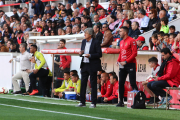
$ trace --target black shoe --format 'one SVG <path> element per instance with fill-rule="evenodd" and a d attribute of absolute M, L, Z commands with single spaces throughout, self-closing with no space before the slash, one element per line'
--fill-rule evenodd
<path fill-rule="evenodd" d="M 17 92 L 13 92 L 13 94 L 22 94 L 22 92 L 20 91 L 15 91 Z"/>
<path fill-rule="evenodd" d="M 28 92 L 26 92 L 21 95 L 29 95 L 31 93 Z"/>
<path fill-rule="evenodd" d="M 149 104 L 153 104 L 154 102 L 154 97 L 150 97 L 150 100 L 146 103 Z"/>
<path fill-rule="evenodd" d="M 81 103 L 80 103 L 75 107 L 86 107 L 86 105 Z"/>
<path fill-rule="evenodd" d="M 156 103 L 160 101 L 162 101 L 157 97 L 156 96 L 155 103 Z"/>
<path fill-rule="evenodd" d="M 119 102 L 116 106 L 117 107 L 124 107 L 124 103 L 123 102 Z"/>

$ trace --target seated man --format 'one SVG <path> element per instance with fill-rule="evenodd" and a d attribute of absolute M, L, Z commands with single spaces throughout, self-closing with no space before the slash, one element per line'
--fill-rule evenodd
<path fill-rule="evenodd" d="M 108 98 L 109 97 L 111 96 L 113 89 L 113 84 L 110 83 L 109 77 L 107 73 L 102 73 L 101 76 L 101 95 L 98 95 L 98 98 L 97 103 L 104 103 L 104 97 Z"/>
<path fill-rule="evenodd" d="M 151 82 L 151 80 L 155 75 L 156 77 L 157 72 L 159 71 L 160 67 L 158 63 L 158 59 L 155 57 L 153 57 L 148 60 L 149 64 L 149 65 L 152 69 L 151 75 L 148 80 L 142 82 L 142 84 L 145 90 L 149 93 L 150 97 L 150 99 L 148 103 L 146 104 L 153 104 L 154 103 L 154 94 L 147 86 L 148 82 Z M 156 101 L 155 102 L 158 102 L 159 101 L 158 97 L 156 97 Z"/>
<path fill-rule="evenodd" d="M 62 87 L 57 88 L 52 91 L 54 94 L 54 95 L 58 96 L 64 91 L 67 89 L 68 89 L 73 86 L 73 84 L 70 78 L 70 72 L 64 72 L 64 80 L 62 85 L 60 86 Z"/>
<path fill-rule="evenodd" d="M 147 44 L 145 42 L 145 38 L 143 36 L 139 36 L 136 40 L 137 45 L 137 49 L 140 50 L 148 50 L 149 49 Z"/>
<path fill-rule="evenodd" d="M 111 44 L 112 46 L 113 36 L 110 30 L 109 29 L 108 25 L 105 23 L 104 25 L 103 23 L 102 29 L 104 32 L 104 34 L 102 42 L 101 47 L 109 47 Z"/>
<path fill-rule="evenodd" d="M 104 97 L 104 102 L 114 103 L 118 103 L 118 87 L 119 89 L 118 79 L 117 75 L 113 74 L 115 75 L 110 76 L 110 82 L 113 86 L 113 92 L 111 96 L 109 97 Z"/>
<path fill-rule="evenodd" d="M 154 81 L 148 83 L 147 85 L 150 90 L 157 96 L 161 96 L 162 100 L 161 100 L 160 104 L 166 104 L 166 93 L 163 89 L 166 87 L 178 87 L 180 84 L 180 71 L 179 60 L 174 57 L 171 52 L 168 48 L 165 48 L 161 50 L 161 53 L 163 60 L 162 64 L 159 71 L 158 72 L 157 76 L 154 77 Z M 172 99 L 172 96 L 168 95 L 167 103 L 168 102 Z"/>
<path fill-rule="evenodd" d="M 79 78 L 80 77 L 76 74 L 73 74 L 71 78 L 73 83 L 73 87 L 71 87 L 75 89 L 72 91 L 76 92 L 76 99 L 79 100 L 80 95 L 81 81 Z M 67 90 L 66 89 L 66 91 L 67 91 Z"/>

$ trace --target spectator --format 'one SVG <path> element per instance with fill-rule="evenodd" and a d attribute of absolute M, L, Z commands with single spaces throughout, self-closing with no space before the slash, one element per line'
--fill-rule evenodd
<path fill-rule="evenodd" d="M 24 33 L 31 30 L 31 29 L 27 27 L 27 24 L 24 24 L 23 27 L 23 33 Z"/>
<path fill-rule="evenodd" d="M 22 30 L 19 30 L 17 33 L 17 42 L 20 46 L 20 44 L 25 42 L 24 39 Z"/>
<path fill-rule="evenodd" d="M 176 30 L 175 26 L 173 25 L 172 24 L 169 28 L 169 33 L 179 34 L 178 33 L 180 32 L 175 32 Z"/>
<path fill-rule="evenodd" d="M 11 52 L 18 52 L 17 47 L 15 43 L 12 43 L 10 46 Z"/>
<path fill-rule="evenodd" d="M 86 23 L 88 27 L 92 27 L 92 23 L 90 17 L 88 16 L 83 16 L 84 19 L 84 23 Z"/>
<path fill-rule="evenodd" d="M 86 10 L 87 8 L 89 12 L 90 11 L 91 3 L 90 2 L 86 2 Z"/>
<path fill-rule="evenodd" d="M 101 76 L 101 95 L 98 95 L 97 103 L 104 103 L 104 99 L 110 97 L 112 95 L 113 89 L 113 83 L 112 85 L 109 79 L 109 77 L 107 73 L 102 73 Z"/>
<path fill-rule="evenodd" d="M 94 18 L 94 22 L 93 26 L 96 25 L 102 26 L 102 25 L 99 20 L 99 16 L 97 15 L 95 15 Z"/>
<path fill-rule="evenodd" d="M 167 17 L 163 17 L 162 19 L 161 17 L 161 27 L 160 31 L 163 31 L 165 33 L 169 33 L 168 19 Z"/>
<path fill-rule="evenodd" d="M 84 24 L 81 24 L 81 30 L 84 34 L 85 29 L 87 28 L 87 24 L 86 23 L 82 23 Z"/>
<path fill-rule="evenodd" d="M 161 10 L 165 10 L 166 11 L 164 7 L 163 6 L 162 2 L 160 1 L 158 1 L 157 4 L 157 9 L 158 15 Z"/>
<path fill-rule="evenodd" d="M 152 40 L 153 47 L 152 50 L 159 51 L 161 50 L 158 48 L 159 43 L 158 45 L 157 43 L 158 39 L 158 37 L 156 33 L 154 34 L 153 34 L 151 38 Z"/>
<path fill-rule="evenodd" d="M 66 21 L 67 17 L 66 13 L 67 11 L 66 10 L 62 10 L 61 15 L 63 20 Z"/>
<path fill-rule="evenodd" d="M 103 35 L 100 31 L 100 26 L 98 25 L 94 25 L 93 29 L 96 36 L 95 35 L 96 40 L 98 40 L 100 44 L 102 43 Z"/>
<path fill-rule="evenodd" d="M 53 17 L 55 14 L 56 9 L 57 10 L 55 3 L 53 3 L 52 2 L 51 7 L 50 11 L 52 12 L 50 12 Z"/>
<path fill-rule="evenodd" d="M 74 5 L 71 6 L 71 8 L 74 12 L 76 9 L 79 10 L 78 6 L 77 8 L 77 3 L 76 2 L 72 4 Z"/>
<path fill-rule="evenodd" d="M 83 3 L 79 3 L 78 6 L 80 15 L 82 15 L 84 9 L 85 9 L 82 4 Z"/>
<path fill-rule="evenodd" d="M 46 25 L 46 21 L 42 21 L 42 26 L 43 28 L 41 34 L 42 36 L 44 34 L 45 30 L 48 30 L 48 26 Z"/>
<path fill-rule="evenodd" d="M 103 39 L 102 42 L 101 47 L 109 47 L 111 44 L 112 46 L 113 36 L 110 30 L 109 29 L 109 28 L 107 24 L 103 24 L 102 29 L 102 30 L 104 33 Z"/>
<path fill-rule="evenodd" d="M 115 25 L 119 23 L 119 19 L 117 20 L 116 21 L 116 16 L 110 15 L 110 19 L 108 23 L 110 30 L 114 30 Z M 119 17 L 119 16 L 118 15 L 118 17 Z"/>
<path fill-rule="evenodd" d="M 42 2 L 43 1 L 35 0 L 35 2 L 34 2 L 32 7 L 34 10 L 34 14 L 41 16 L 40 17 L 40 19 L 42 15 L 43 17 L 44 11 L 44 6 Z M 50 5 L 48 8 L 50 9 Z M 45 13 L 46 13 L 46 12 L 45 11 Z"/>
<path fill-rule="evenodd" d="M 68 15 L 72 16 L 73 10 L 72 12 L 71 5 L 72 4 L 66 4 L 67 16 L 70 16 Z"/>
<path fill-rule="evenodd" d="M 148 46 L 145 42 L 145 38 L 143 36 L 139 36 L 136 40 L 138 50 L 149 50 Z"/>
<path fill-rule="evenodd" d="M 65 22 L 65 24 L 66 26 L 62 29 L 66 30 L 68 25 L 69 27 L 71 24 L 71 22 L 68 18 Z"/>
<path fill-rule="evenodd" d="M 98 0 L 92 0 L 92 3 L 95 8 L 96 13 L 98 9 L 104 9 L 99 3 L 98 5 Z"/>
<path fill-rule="evenodd" d="M 40 21 L 40 19 L 39 19 L 37 14 L 34 14 L 33 17 L 34 23 L 33 21 L 33 26 L 35 26 L 37 21 Z"/>
<path fill-rule="evenodd" d="M 76 17 L 80 17 L 79 12 L 78 8 L 77 10 L 76 8 L 73 13 L 73 17 L 75 20 Z"/>
<path fill-rule="evenodd" d="M 50 36 L 49 30 L 45 30 L 44 35 L 45 36 Z"/>
<path fill-rule="evenodd" d="M 117 5 L 117 1 L 112 1 L 111 6 L 112 6 L 112 10 L 111 15 L 116 16 Z"/>
<path fill-rule="evenodd" d="M 141 9 L 140 11 L 139 9 L 140 18 L 142 18 L 140 26 L 141 32 L 142 34 L 143 32 L 143 28 L 146 27 L 144 28 L 148 27 L 149 19 L 146 15 L 146 14 L 145 10 Z"/>
<path fill-rule="evenodd" d="M 83 11 L 83 16 L 89 16 L 89 12 L 90 12 L 86 7 Z"/>
<path fill-rule="evenodd" d="M 130 35 L 133 35 L 133 31 L 131 27 L 131 21 L 127 20 L 125 20 L 123 24 L 123 27 L 127 27 L 129 29 L 128 36 L 133 37 Z M 120 37 L 121 37 L 121 36 L 120 35 Z"/>
<path fill-rule="evenodd" d="M 118 10 L 122 12 L 122 4 L 117 4 L 117 10 Z"/>
<path fill-rule="evenodd" d="M 7 45 L 6 45 L 9 50 L 10 53 L 11 51 L 10 45 L 12 44 L 12 41 L 10 40 L 8 40 Z"/>
<path fill-rule="evenodd" d="M 101 16 L 99 17 L 99 21 L 100 20 L 107 17 L 106 12 L 106 10 L 105 9 L 101 9 Z"/>
<path fill-rule="evenodd" d="M 17 12 L 20 19 L 24 14 L 24 13 L 21 7 L 19 9 L 18 7 L 18 12 Z"/>
<path fill-rule="evenodd" d="M 76 34 L 82 34 L 83 32 L 81 30 L 81 26 L 82 25 L 78 24 L 75 26 L 76 32 Z"/>
<path fill-rule="evenodd" d="M 13 17 L 17 19 L 19 19 L 19 14 L 18 16 L 17 11 L 14 7 L 13 12 Z"/>
<path fill-rule="evenodd" d="M 141 33 L 139 29 L 139 23 L 137 22 L 133 22 L 131 26 L 132 30 L 132 35 L 131 33 L 130 37 L 135 38 L 137 38 Z"/>
<path fill-rule="evenodd" d="M 4 45 L 4 40 L 0 40 L 0 52 L 9 52 L 9 48 L 8 50 L 7 46 Z"/>
<path fill-rule="evenodd" d="M 76 34 L 76 26 L 73 26 L 72 30 L 72 34 Z"/>
<path fill-rule="evenodd" d="M 170 96 L 169 94 L 168 97 L 167 101 L 165 100 L 166 96 L 166 92 L 163 89 L 166 87 L 178 87 L 180 84 L 180 80 L 179 82 L 180 77 L 179 68 L 180 70 L 179 64 L 179 60 L 178 60 L 173 56 L 171 52 L 168 48 L 165 48 L 161 50 L 161 54 L 163 59 L 163 61 L 161 65 L 160 69 L 157 75 L 157 76 L 154 77 L 154 81 L 148 83 L 147 85 L 150 90 L 157 96 L 161 96 L 162 99 L 160 103 L 162 104 L 166 104 L 166 102 L 169 102 L 172 98 L 171 94 Z"/>
<path fill-rule="evenodd" d="M 90 6 L 90 17 L 92 22 L 94 22 L 94 17 L 97 13 L 95 11 L 95 7 L 94 6 Z"/>
<path fill-rule="evenodd" d="M 67 35 L 71 35 L 72 33 L 72 26 L 70 24 L 68 27 L 67 25 L 66 34 Z"/>

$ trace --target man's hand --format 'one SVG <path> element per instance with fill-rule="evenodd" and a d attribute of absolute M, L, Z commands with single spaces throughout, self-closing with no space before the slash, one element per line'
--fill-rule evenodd
<path fill-rule="evenodd" d="M 14 60 L 12 59 L 8 62 L 10 63 Z"/>
<path fill-rule="evenodd" d="M 156 24 L 151 25 L 155 28 L 156 26 Z"/>
<path fill-rule="evenodd" d="M 154 77 L 154 81 L 158 81 L 158 76 L 154 76 L 153 79 Z"/>
<path fill-rule="evenodd" d="M 84 54 L 84 50 L 82 50 L 79 52 L 79 56 L 80 55 Z"/>
<path fill-rule="evenodd" d="M 104 84 L 104 81 L 102 79 L 101 81 L 101 86 L 105 85 Z"/>
<path fill-rule="evenodd" d="M 120 63 L 122 66 L 126 65 L 126 64 L 125 60 L 124 62 L 120 62 Z"/>
<path fill-rule="evenodd" d="M 36 74 L 38 74 L 36 73 L 40 70 L 36 69 L 32 71 L 34 72 L 32 73 Z"/>
<path fill-rule="evenodd" d="M 90 54 L 85 54 L 85 57 L 89 58 L 90 56 Z"/>
<path fill-rule="evenodd" d="M 105 96 L 104 98 L 104 102 L 107 102 L 108 100 Z"/>
<path fill-rule="evenodd" d="M 61 66 L 61 70 L 64 70 L 63 66 L 62 68 Z"/>

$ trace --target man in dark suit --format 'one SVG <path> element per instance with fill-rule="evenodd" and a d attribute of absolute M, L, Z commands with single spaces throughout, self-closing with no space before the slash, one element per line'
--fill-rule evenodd
<path fill-rule="evenodd" d="M 116 16 L 117 12 L 116 13 L 117 7 L 117 1 L 112 1 L 111 6 L 112 6 L 112 10 L 111 15 Z"/>
<path fill-rule="evenodd" d="M 94 25 L 93 29 L 96 36 L 95 37 L 98 42 L 99 40 L 100 45 L 102 43 L 103 35 L 100 31 L 100 26 L 98 25 Z"/>
<path fill-rule="evenodd" d="M 98 71 L 102 70 L 101 66 L 101 62 L 100 58 L 102 57 L 102 53 L 100 45 L 97 40 L 93 38 L 93 33 L 94 33 L 92 28 L 88 28 L 84 31 L 85 35 L 85 39 L 82 41 L 81 50 L 79 53 L 82 58 L 81 65 L 80 64 L 81 72 L 81 82 L 80 99 L 80 103 L 76 106 L 79 107 L 84 107 L 86 106 L 85 102 L 85 98 L 87 83 L 89 77 L 90 75 L 90 81 L 92 89 L 91 90 L 91 98 L 92 104 L 91 102 L 90 108 L 94 108 L 96 107 L 97 95 L 97 71 Z"/>
<path fill-rule="evenodd" d="M 139 38 L 138 37 L 141 33 L 139 29 L 138 30 L 139 26 L 139 23 L 137 22 L 133 22 L 131 26 L 132 30 L 131 35 L 128 35 L 131 37 L 135 39 Z"/>

